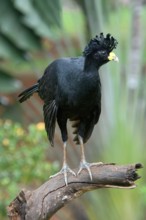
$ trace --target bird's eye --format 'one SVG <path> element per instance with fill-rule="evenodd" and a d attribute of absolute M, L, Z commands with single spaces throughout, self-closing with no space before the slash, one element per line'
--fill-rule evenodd
<path fill-rule="evenodd" d="M 94 54 L 94 58 L 97 59 L 106 59 L 107 57 L 107 52 L 105 51 L 98 51 Z"/>
<path fill-rule="evenodd" d="M 102 55 L 106 55 L 106 51 L 101 51 L 100 54 Z"/>

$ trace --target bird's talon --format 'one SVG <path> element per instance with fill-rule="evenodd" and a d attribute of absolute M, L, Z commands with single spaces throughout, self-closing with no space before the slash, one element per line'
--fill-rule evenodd
<path fill-rule="evenodd" d="M 89 167 L 87 167 L 88 172 L 90 177 L 91 182 L 93 179 L 91 171 Z"/>
<path fill-rule="evenodd" d="M 68 185 L 67 176 L 67 172 L 64 172 L 64 178 L 66 186 Z"/>
<path fill-rule="evenodd" d="M 90 168 L 91 165 L 92 167 L 92 164 L 88 163 L 85 161 L 86 162 L 81 162 L 80 164 L 80 168 L 77 174 L 78 176 L 84 168 L 85 169 L 88 171 L 90 178 L 91 182 L 93 179 L 92 174 Z"/>
<path fill-rule="evenodd" d="M 65 175 L 64 176 L 64 180 L 67 187 L 68 184 L 67 175 L 68 172 L 75 176 L 76 176 L 76 173 L 72 170 L 71 170 L 69 166 L 65 165 L 64 165 L 61 170 L 57 173 L 53 175 L 50 176 L 50 178 L 57 176 L 61 174 Z"/>

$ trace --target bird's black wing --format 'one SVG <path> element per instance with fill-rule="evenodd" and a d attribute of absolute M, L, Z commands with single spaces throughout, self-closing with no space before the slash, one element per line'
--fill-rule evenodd
<path fill-rule="evenodd" d="M 42 77 L 39 81 L 39 85 L 38 90 L 39 95 L 44 102 L 43 110 L 44 114 L 45 130 L 46 128 L 47 135 L 50 142 L 53 147 L 54 143 L 54 136 L 56 121 L 57 116 L 57 112 L 58 108 L 56 102 L 57 85 L 56 68 L 55 61 L 47 67 Z"/>
<path fill-rule="evenodd" d="M 43 107 L 44 115 L 45 128 L 47 133 L 48 138 L 52 146 L 54 145 L 54 136 L 55 128 L 57 113 L 57 107 L 54 99 L 53 101 L 51 101 L 47 103 L 45 103 Z"/>
<path fill-rule="evenodd" d="M 95 124 L 98 122 L 101 111 L 101 107 L 98 107 L 90 116 L 88 120 L 86 121 L 85 126 L 84 141 L 84 143 L 86 143 L 90 137 L 93 131 Z"/>

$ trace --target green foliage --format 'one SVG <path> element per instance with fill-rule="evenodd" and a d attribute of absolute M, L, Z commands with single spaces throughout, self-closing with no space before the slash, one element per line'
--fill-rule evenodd
<path fill-rule="evenodd" d="M 51 37 L 52 35 L 52 27 L 60 27 L 61 25 L 61 17 L 60 13 L 61 11 L 60 2 L 59 0 L 51 1 L 47 0 L 44 4 L 44 1 L 40 1 L 36 0 L 35 1 L 31 0 L 26 0 L 25 2 L 22 0 L 15 0 L 14 2 L 14 6 L 23 14 L 22 19 L 23 23 L 28 27 L 30 28 L 41 37 Z"/>
<path fill-rule="evenodd" d="M 0 141 L 1 145 L 0 150 L 0 207 L 0 220 L 6 213 L 6 207 L 10 202 L 22 188 L 22 187 L 27 185 L 28 187 L 40 185 L 43 182 L 47 180 L 49 176 L 55 172 L 58 168 L 58 165 L 55 163 L 51 164 L 47 161 L 46 154 L 48 147 L 48 141 L 46 138 L 46 134 L 44 130 L 44 123 L 33 124 L 29 126 L 27 131 L 23 129 L 21 125 L 17 123 L 13 123 L 8 120 L 4 121 L 0 121 L 0 128 L 1 126 L 0 134 Z"/>
<path fill-rule="evenodd" d="M 22 64 L 28 65 L 27 61 L 31 62 L 33 60 L 33 56 L 30 56 L 30 53 L 33 54 L 36 52 L 40 52 L 43 48 L 42 40 L 43 38 L 54 37 L 54 32 L 57 28 L 61 27 L 61 10 L 60 1 L 58 0 L 51 1 L 47 0 L 43 1 L 34 0 L 25 0 L 27 1 L 19 0 L 13 0 L 15 1 L 6 0 L 4 1 L 0 0 L 0 59 L 4 60 L 11 61 L 15 64 L 15 70 L 16 68 L 16 63 L 19 64 L 24 63 Z M 3 83 L 4 92 L 8 93 L 11 91 L 11 87 L 9 87 L 9 83 Z M 0 77 L 1 85 L 5 79 L 4 73 L 0 71 Z M 14 91 L 14 84 L 13 82 L 12 90 Z M 17 83 L 15 86 L 19 85 Z"/>
<path fill-rule="evenodd" d="M 18 59 L 18 57 L 25 60 L 25 53 L 28 51 L 33 51 L 40 50 L 42 47 L 41 41 L 43 37 L 48 37 L 52 36 L 52 32 L 55 27 L 61 27 L 61 17 L 60 13 L 61 9 L 59 0 L 51 1 L 47 0 L 45 1 L 38 1 L 28 0 L 24 1 L 20 0 L 13 0 L 15 1 L 6 0 L 4 1 L 0 0 L 0 36 L 1 34 L 0 40 L 1 44 L 0 53 L 0 57 L 3 58 Z"/>
<path fill-rule="evenodd" d="M 140 191 L 142 199 L 142 203 L 145 207 L 146 205 L 146 185 L 144 185 L 141 189 Z"/>
<path fill-rule="evenodd" d="M 39 45 L 40 45 L 38 37 L 29 29 L 21 22 L 21 15 L 14 7 L 12 1 L 7 0 L 5 1 L 0 1 L 0 13 L 1 17 L 0 22 L 1 32 L 6 39 L 8 39 L 15 45 L 19 48 L 25 51 L 26 50 L 30 49 L 31 50 L 35 49 L 39 49 Z"/>

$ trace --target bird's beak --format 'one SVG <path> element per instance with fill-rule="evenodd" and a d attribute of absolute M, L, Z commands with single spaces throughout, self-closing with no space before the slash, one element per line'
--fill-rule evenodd
<path fill-rule="evenodd" d="M 112 60 L 118 62 L 119 62 L 119 58 L 114 54 L 116 53 L 110 52 L 109 57 L 108 55 L 108 60 L 111 61 Z"/>

